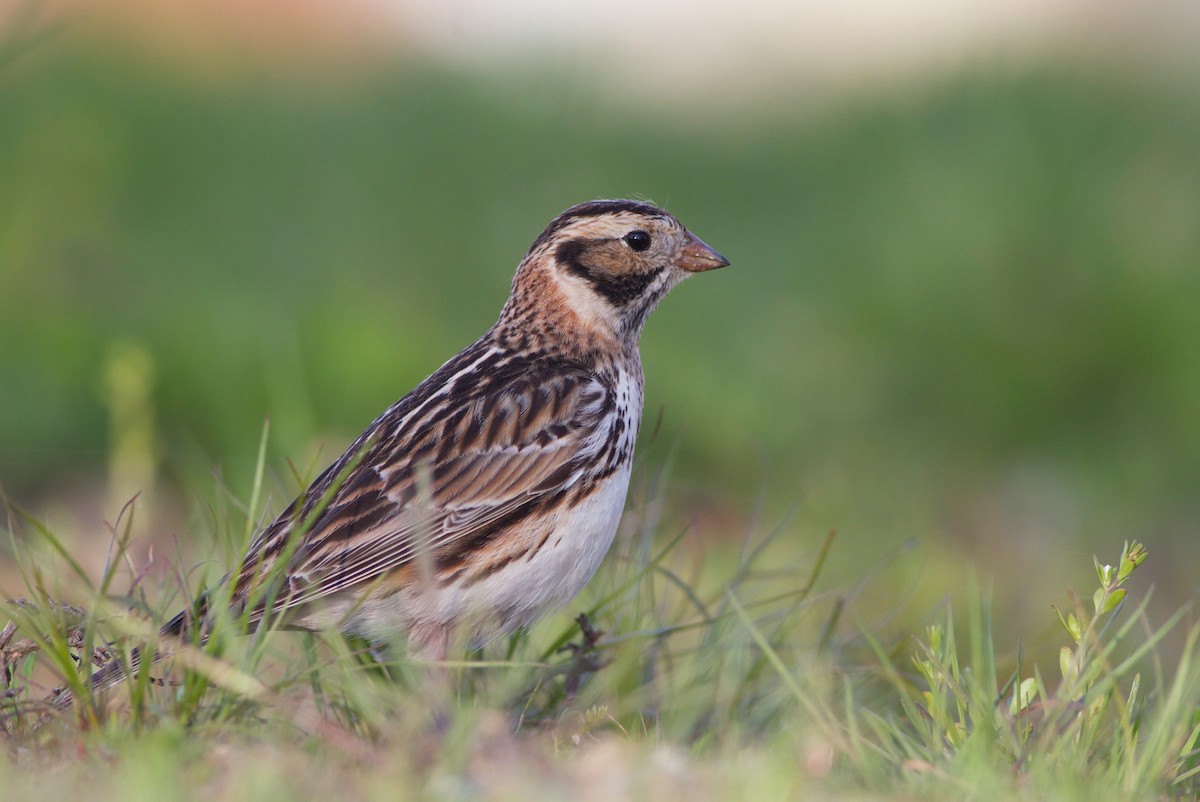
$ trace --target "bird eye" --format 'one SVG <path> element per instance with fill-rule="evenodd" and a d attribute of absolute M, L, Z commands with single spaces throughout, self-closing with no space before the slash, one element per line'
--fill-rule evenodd
<path fill-rule="evenodd" d="M 644 231 L 636 230 L 625 235 L 623 239 L 631 249 L 637 252 L 642 252 L 648 249 L 651 243 L 651 238 L 649 234 Z"/>

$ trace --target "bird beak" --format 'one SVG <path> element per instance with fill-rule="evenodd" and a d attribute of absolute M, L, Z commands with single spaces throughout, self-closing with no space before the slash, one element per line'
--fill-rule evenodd
<path fill-rule="evenodd" d="M 730 264 L 728 260 L 710 247 L 694 235 L 689 232 L 687 242 L 683 248 L 676 263 L 678 267 L 690 272 L 701 272 L 726 266 Z"/>

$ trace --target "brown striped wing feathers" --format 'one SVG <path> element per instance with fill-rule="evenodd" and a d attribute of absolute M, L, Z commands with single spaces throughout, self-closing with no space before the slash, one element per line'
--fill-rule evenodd
<path fill-rule="evenodd" d="M 329 499 L 305 532 L 297 532 L 292 510 L 272 525 L 247 556 L 238 584 L 242 598 L 292 535 L 301 538 L 288 571 L 287 607 L 300 605 L 373 580 L 415 562 L 420 554 L 428 554 L 434 566 L 462 564 L 469 553 L 486 545 L 496 532 L 513 524 L 582 480 L 611 419 L 612 394 L 596 376 L 583 371 L 564 371 L 561 365 L 518 373 L 505 371 L 508 386 L 500 389 L 486 379 L 473 392 L 447 396 L 408 413 L 398 423 L 385 414 L 367 433 L 380 429 L 376 443 L 363 438 L 356 466 L 342 459 L 314 483 L 308 495 Z"/>

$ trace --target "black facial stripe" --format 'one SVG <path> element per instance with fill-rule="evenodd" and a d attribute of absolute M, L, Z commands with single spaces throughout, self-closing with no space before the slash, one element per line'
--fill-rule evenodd
<path fill-rule="evenodd" d="M 640 331 L 650 313 L 657 305 L 667 291 L 664 285 L 659 285 L 656 289 L 652 290 L 633 311 L 625 316 L 623 322 L 626 329 Z"/>
<path fill-rule="evenodd" d="M 572 273 L 586 279 L 596 291 L 606 298 L 614 307 L 623 308 L 632 302 L 640 299 L 647 289 L 661 273 L 661 269 L 647 273 L 616 275 L 601 275 L 596 273 L 582 261 L 582 255 L 593 241 L 578 239 L 565 242 L 559 246 L 555 253 L 556 260 Z"/>
<path fill-rule="evenodd" d="M 659 219 L 671 219 L 669 214 L 649 204 L 630 200 L 597 200 L 579 204 L 566 210 L 556 217 L 536 239 L 529 249 L 530 253 L 546 242 L 570 223 L 577 220 L 613 213 L 628 212 Z"/>
<path fill-rule="evenodd" d="M 590 243 L 581 239 L 573 239 L 562 243 L 555 251 L 555 259 L 573 273 L 594 283 L 594 279 L 590 268 L 583 264 L 581 258 Z"/>
<path fill-rule="evenodd" d="M 596 290 L 606 298 L 614 307 L 622 308 L 640 299 L 645 292 L 647 287 L 657 279 L 659 271 L 649 273 L 606 277 L 601 280 L 593 280 L 592 283 Z"/>

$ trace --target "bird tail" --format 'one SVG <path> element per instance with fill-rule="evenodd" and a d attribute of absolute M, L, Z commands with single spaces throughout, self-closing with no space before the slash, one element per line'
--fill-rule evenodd
<path fill-rule="evenodd" d="M 127 661 L 114 660 L 103 666 L 91 676 L 89 697 L 94 698 L 136 675 L 141 665 L 146 660 L 144 647 L 135 647 L 129 652 Z M 177 641 L 184 636 L 195 620 L 203 621 L 208 613 L 209 599 L 207 592 L 198 597 L 192 605 L 181 611 L 159 629 L 159 636 L 169 642 Z M 69 689 L 64 688 L 45 700 L 49 707 L 48 714 L 55 715 L 70 709 L 76 701 Z M 157 648 L 150 654 L 149 665 L 153 666 L 171 654 L 170 648 Z"/>

